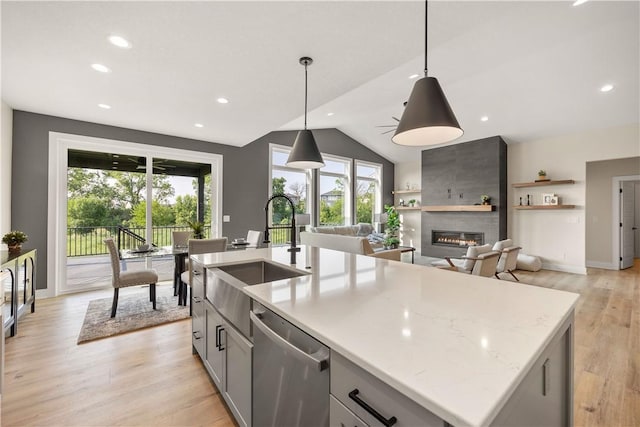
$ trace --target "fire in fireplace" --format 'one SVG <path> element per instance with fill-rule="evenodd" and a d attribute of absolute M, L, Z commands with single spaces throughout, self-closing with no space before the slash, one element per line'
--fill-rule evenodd
<path fill-rule="evenodd" d="M 436 230 L 432 230 L 432 244 L 436 245 L 458 247 L 465 247 L 484 244 L 484 233 L 480 232 L 468 232 L 456 231 Z"/>

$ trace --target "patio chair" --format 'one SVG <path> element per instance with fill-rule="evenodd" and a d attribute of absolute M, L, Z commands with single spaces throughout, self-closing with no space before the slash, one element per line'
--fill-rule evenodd
<path fill-rule="evenodd" d="M 119 256 L 114 240 L 109 238 L 104 240 L 110 254 L 112 270 L 112 284 L 114 289 L 114 293 L 111 312 L 111 318 L 114 318 L 116 314 L 119 292 L 119 288 L 144 285 L 148 284 L 150 287 L 150 300 L 155 311 L 156 309 L 156 284 L 158 280 L 158 276 L 156 270 L 150 269 L 122 272 L 120 271 Z"/>
<path fill-rule="evenodd" d="M 227 245 L 227 237 L 221 237 L 223 238 L 209 239 L 189 239 L 188 244 L 188 255 L 200 254 L 220 252 L 226 251 Z M 191 284 L 190 279 L 191 261 L 190 258 L 188 263 L 190 268 L 182 273 L 179 285 L 178 296 L 179 298 L 178 305 L 187 305 L 187 288 L 189 288 L 189 293 L 188 298 L 191 314 Z"/>

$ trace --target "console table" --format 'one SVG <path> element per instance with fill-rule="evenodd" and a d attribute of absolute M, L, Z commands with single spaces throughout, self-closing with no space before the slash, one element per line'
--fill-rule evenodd
<path fill-rule="evenodd" d="M 36 249 L 25 249 L 16 253 L 5 251 L 0 251 L 0 270 L 2 273 L 2 298 L 4 303 L 3 308 L 3 332 L 6 334 L 10 330 L 10 336 L 14 336 L 17 332 L 18 323 L 18 319 L 26 313 L 29 306 L 32 314 L 35 310 L 36 268 Z"/>

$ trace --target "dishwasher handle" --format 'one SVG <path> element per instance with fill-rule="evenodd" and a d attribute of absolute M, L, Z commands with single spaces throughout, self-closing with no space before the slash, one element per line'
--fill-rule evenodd
<path fill-rule="evenodd" d="M 327 351 L 321 350 L 312 354 L 307 353 L 286 340 L 271 329 L 252 311 L 250 311 L 250 318 L 255 326 L 269 338 L 273 342 L 283 349 L 291 352 L 298 359 L 305 362 L 310 362 L 316 365 L 319 371 L 323 371 L 329 367 L 329 359 L 330 355 Z"/>

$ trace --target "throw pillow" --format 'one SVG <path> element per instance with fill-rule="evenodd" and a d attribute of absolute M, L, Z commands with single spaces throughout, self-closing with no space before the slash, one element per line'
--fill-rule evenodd
<path fill-rule="evenodd" d="M 361 236 L 363 237 L 367 236 L 375 232 L 373 225 L 366 223 L 360 223 L 356 225 L 358 226 L 357 236 Z"/>
<path fill-rule="evenodd" d="M 492 250 L 500 252 L 505 248 L 513 246 L 513 242 L 512 239 L 504 239 L 506 240 L 497 241 L 494 245 Z"/>

